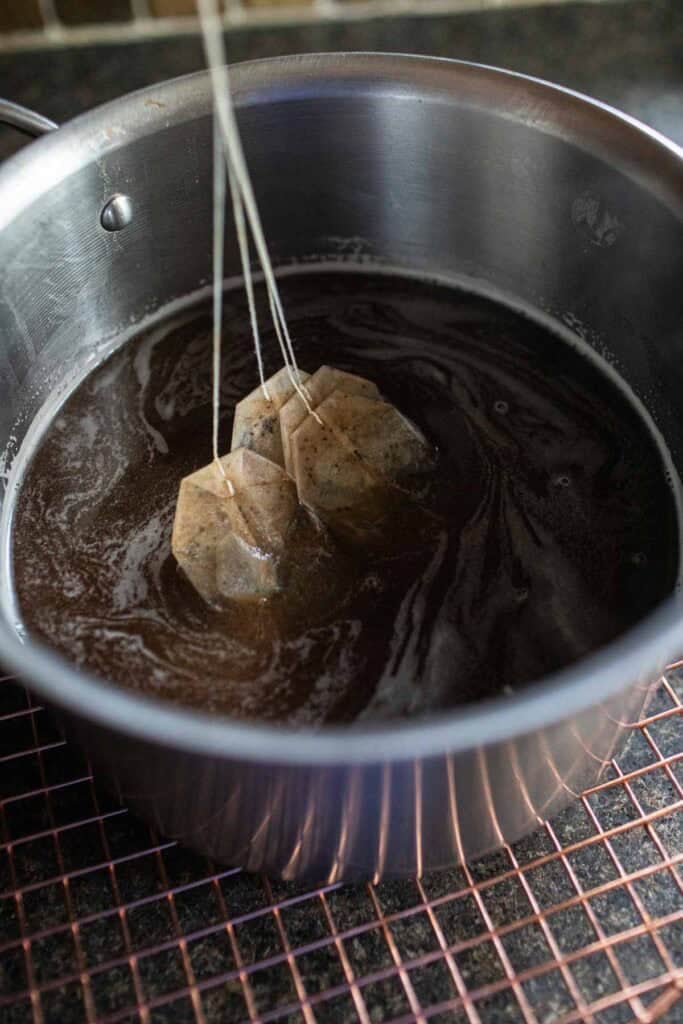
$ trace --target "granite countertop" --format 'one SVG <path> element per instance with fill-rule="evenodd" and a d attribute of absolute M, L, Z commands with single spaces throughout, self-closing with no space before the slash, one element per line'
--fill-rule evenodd
<path fill-rule="evenodd" d="M 426 18 L 405 17 L 230 32 L 227 51 L 231 61 L 307 51 L 354 50 L 401 51 L 461 58 L 505 67 L 553 80 L 593 95 L 628 112 L 683 144 L 683 3 L 679 0 L 634 0 L 623 2 L 512 9 Z M 201 68 L 204 60 L 197 36 L 187 36 L 128 44 L 0 54 L 0 90 L 7 98 L 26 104 L 59 121 L 139 87 Z M 197 928 L 211 922 L 217 912 L 200 902 L 211 887 L 199 884 L 208 869 L 196 858 L 166 850 L 148 858 L 152 874 L 164 868 L 161 879 L 131 872 L 130 894 L 125 888 L 127 873 L 117 868 L 121 899 L 145 903 L 152 917 L 143 929 L 159 928 L 153 895 L 173 882 L 176 868 L 198 905 L 180 903 Z M 61 886 L 48 886 L 47 879 L 56 872 L 36 847 L 27 863 L 28 879 L 40 900 L 38 929 L 52 927 L 58 938 L 60 914 L 50 900 L 62 901 Z M 92 994 L 100 1019 L 136 1002 L 123 966 L 92 977 Z M 256 914 L 248 900 L 298 897 L 275 882 L 264 898 L 261 881 L 227 873 L 219 883 L 228 909 Z M 373 912 L 361 887 L 330 893 L 329 902 L 339 933 L 356 928 Z M 52 990 L 43 997 L 44 1021 L 77 1022 L 86 1018 L 78 984 Z M 542 1021 L 562 1012 L 563 982 L 545 975 L 526 991 Z M 610 890 L 611 905 L 595 909 L 606 934 L 629 927 L 634 902 L 623 888 Z M 112 955 L 114 939 L 102 922 L 92 921 L 82 929 L 80 940 L 86 963 L 97 963 Z M 399 914 L 421 899 L 412 882 L 385 884 L 374 891 L 385 913 Z M 422 914 L 403 919 L 414 927 L 404 936 L 392 925 L 394 937 L 404 955 L 430 957 L 432 930 L 420 931 Z M 33 963 L 39 977 L 69 972 L 54 944 L 44 939 L 32 944 Z M 194 942 L 189 953 L 198 979 L 203 971 L 217 971 L 221 933 Z M 590 824 L 578 803 L 552 824 L 563 846 L 579 840 Z M 405 1014 L 407 1009 L 386 980 L 373 986 L 379 991 L 370 1018 L 376 1022 Z M 353 970 L 364 972 L 385 969 L 371 945 L 357 937 L 345 943 Z M 230 984 L 210 992 L 205 1007 L 207 1022 L 235 1020 Z M 581 868 L 589 886 L 611 877 L 601 844 L 586 849 Z M 104 875 L 100 886 L 85 887 L 79 916 L 95 918 L 111 898 Z M 301 912 L 288 911 L 287 931 L 291 945 L 305 945 L 314 920 L 303 903 Z M 583 977 L 574 972 L 579 988 L 594 986 L 586 999 L 596 999 L 609 983 L 610 967 L 596 966 Z M 651 942 L 634 953 L 633 968 L 622 962 L 626 976 L 645 977 L 658 956 Z M 640 798 L 648 806 L 676 802 L 662 771 Z M 649 753 L 637 730 L 620 762 L 623 771 L 637 770 Z M 37 785 L 35 778 L 22 776 L 29 764 L 14 759 L 4 792 L 20 793 Z M 115 809 L 105 829 L 110 839 L 118 827 L 122 851 L 128 842 L 134 844 L 141 825 L 116 817 Z M 254 918 L 254 958 L 271 956 L 279 940 L 264 929 L 261 918 Z M 657 742 L 666 753 L 681 751 L 680 729 L 673 718 L 663 719 Z M 467 930 L 468 920 L 463 914 L 447 917 L 448 902 L 436 915 L 449 943 Z M 14 975 L 6 954 L 4 964 L 0 956 L 0 983 L 21 994 L 25 986 L 19 953 Z M 167 991 L 174 985 L 171 966 L 159 965 L 147 982 L 142 971 L 144 992 Z M 277 1004 L 277 970 L 264 971 L 257 994 L 266 1010 Z M 680 849 L 683 829 L 679 818 L 662 819 L 661 840 L 668 850 Z M 331 987 L 339 983 L 324 957 L 311 962 L 311 986 Z M 444 998 L 436 971 L 431 974 L 424 967 L 424 990 L 417 991 L 424 1007 Z M 514 852 L 522 864 L 544 855 L 543 833 L 522 842 Z M 605 830 L 619 825 L 629 808 L 603 805 L 596 799 L 596 811 Z M 637 865 L 646 854 L 646 843 L 633 832 L 631 847 L 622 842 L 621 863 Z M 455 872 L 423 883 L 435 899 L 462 884 Z M 572 949 L 591 940 L 577 933 L 569 918 L 557 934 L 560 948 Z M 22 997 L 3 1019 L 20 1022 L 33 1020 L 30 1002 Z M 2 907 L 12 914 L 12 900 L 0 900 L 0 939 L 19 933 L 11 917 L 2 919 Z M 470 970 L 473 979 L 488 977 L 489 964 L 483 952 L 460 970 Z M 551 874 L 534 895 L 542 907 L 557 901 Z M 22 144 L 16 132 L 1 130 L 0 160 Z M 514 1001 L 500 1001 L 491 1021 L 517 1020 Z M 8 818 L 8 831 L 39 828 L 15 805 L 16 820 Z M 475 877 L 500 870 L 496 855 L 471 868 Z M 646 907 L 656 916 L 654 900 L 660 890 L 652 886 L 639 892 Z M 172 1015 L 172 1003 L 167 1015 L 160 1006 L 153 1016 L 154 1021 L 193 1020 L 194 1016 Z M 348 1023 L 357 1019 L 351 1003 L 350 1010 L 318 1019 Z M 92 876 L 80 865 L 89 848 L 80 846 L 73 862 L 86 880 Z M 0 698 L 0 712 L 7 701 L 23 700 L 4 684 Z M 520 964 L 534 952 L 530 945 L 519 951 Z M 600 1020 L 631 1020 L 627 1015 L 600 1016 Z M 505 898 L 501 893 L 495 914 L 504 914 Z M 465 1019 L 441 1014 L 438 1021 Z M 366 1004 L 370 1008 L 371 986 L 366 987 Z M 19 743 L 15 724 L 10 743 Z M 661 913 L 670 912 L 673 893 Z M 75 808 L 74 816 L 87 817 L 82 809 Z M 74 766 L 74 779 L 83 770 Z M 80 892 L 73 881 L 70 893 Z M 287 1021 L 304 1019 L 293 1014 Z M 94 865 L 101 852 L 92 855 Z"/>
<path fill-rule="evenodd" d="M 678 0 L 620 0 L 600 3 L 572 3 L 558 6 L 502 9 L 445 16 L 384 18 L 231 31 L 226 38 L 230 62 L 301 52 L 359 50 L 414 53 L 464 59 L 494 65 L 546 78 L 587 93 L 624 110 L 683 144 L 683 4 Z M 6 97 L 36 109 L 59 122 L 110 99 L 152 83 L 197 70 L 205 65 L 199 38 L 192 35 L 133 43 L 0 54 L 0 89 Z M 9 130 L 0 137 L 0 159 L 21 144 Z"/>

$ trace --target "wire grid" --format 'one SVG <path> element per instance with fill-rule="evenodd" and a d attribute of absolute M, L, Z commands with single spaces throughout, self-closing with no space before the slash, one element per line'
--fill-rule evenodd
<path fill-rule="evenodd" d="M 13 679 L 0 679 L 0 1020 L 5 1024 L 240 1022 L 403 1024 L 500 1024 L 585 1021 L 606 1024 L 683 1020 L 683 669 L 681 662 L 654 689 L 645 719 L 633 725 L 623 756 L 608 765 L 601 782 L 532 836 L 468 866 L 413 880 L 362 886 L 297 886 L 218 867 L 158 837 L 100 789 L 81 755 L 60 739 L 47 712 Z"/>

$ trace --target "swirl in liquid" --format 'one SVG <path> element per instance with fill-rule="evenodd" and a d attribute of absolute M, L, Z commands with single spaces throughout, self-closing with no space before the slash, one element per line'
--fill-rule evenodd
<path fill-rule="evenodd" d="M 424 501 L 433 521 L 428 545 L 408 531 L 398 555 L 347 555 L 342 572 L 310 580 L 310 595 L 293 614 L 284 597 L 260 606 L 209 609 L 179 572 L 169 548 L 179 480 L 209 461 L 211 449 L 211 320 L 208 306 L 190 310 L 127 343 L 80 385 L 53 420 L 28 470 L 16 509 L 13 543 L 14 581 L 26 629 L 95 674 L 152 695 L 236 717 L 282 721 L 301 726 L 421 715 L 518 688 L 610 642 L 674 590 L 678 563 L 678 536 L 674 502 L 657 445 L 631 403 L 607 376 L 567 342 L 505 306 L 436 284 L 393 276 L 331 271 L 288 276 L 281 285 L 300 366 L 310 371 L 325 363 L 374 379 L 387 399 L 418 424 L 439 451 L 438 468 Z M 222 395 L 221 451 L 229 449 L 234 403 L 258 383 L 242 289 L 225 295 Z M 267 376 L 280 366 L 274 337 L 263 336 Z"/>

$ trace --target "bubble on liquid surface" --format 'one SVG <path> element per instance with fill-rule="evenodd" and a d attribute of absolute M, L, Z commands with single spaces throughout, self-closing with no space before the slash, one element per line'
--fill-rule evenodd
<path fill-rule="evenodd" d="M 570 475 L 566 473 L 562 473 L 554 476 L 552 481 L 555 487 L 561 488 L 565 489 L 570 487 L 572 483 L 572 479 Z"/>

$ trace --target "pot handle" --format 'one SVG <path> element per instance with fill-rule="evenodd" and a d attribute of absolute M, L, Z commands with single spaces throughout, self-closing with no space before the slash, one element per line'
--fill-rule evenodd
<path fill-rule="evenodd" d="M 23 106 L 7 100 L 0 99 L 0 122 L 14 127 L 23 132 L 32 136 L 39 136 L 56 129 L 58 125 L 46 117 Z"/>

